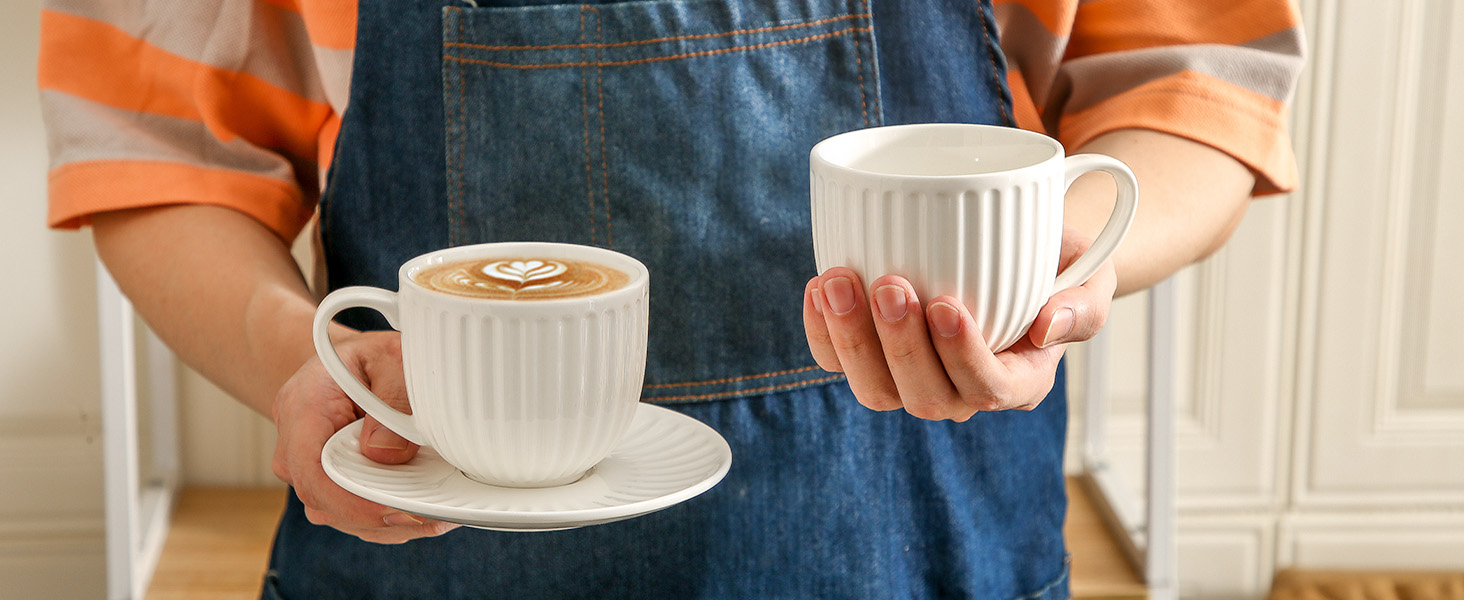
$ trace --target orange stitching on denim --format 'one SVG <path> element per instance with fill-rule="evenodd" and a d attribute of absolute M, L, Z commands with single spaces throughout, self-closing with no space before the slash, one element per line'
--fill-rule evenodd
<path fill-rule="evenodd" d="M 735 377 L 712 380 L 691 382 L 654 384 L 644 386 L 646 389 L 680 387 L 686 387 L 726 383 L 764 378 L 768 378 L 811 371 L 820 368 L 817 366 L 804 367 L 760 374 Z"/>
<path fill-rule="evenodd" d="M 993 43 L 990 33 L 991 29 L 987 13 L 982 3 L 978 2 L 977 7 L 982 23 L 982 31 L 986 46 L 989 60 L 992 70 L 991 78 L 992 84 L 998 92 L 997 99 L 1005 126 L 1015 126 L 1015 122 L 1007 109 L 1007 103 L 1000 92 L 1002 88 L 1002 83 L 1000 79 L 1000 70 L 997 65 Z"/>
<path fill-rule="evenodd" d="M 466 185 L 462 157 L 466 148 L 466 137 L 465 78 L 459 68 L 456 74 L 458 97 L 458 146 L 455 150 L 456 164 L 450 167 L 458 184 L 449 199 L 449 210 L 457 212 L 458 219 L 455 224 L 449 218 L 449 245 L 458 245 L 463 237 L 461 231 L 466 220 L 466 211 L 463 199 Z M 459 10 L 456 15 L 458 39 L 464 39 L 464 19 Z"/>
<path fill-rule="evenodd" d="M 648 398 L 643 399 L 648 402 L 663 402 L 685 400 L 706 400 L 730 397 L 740 395 L 747 395 L 780 391 L 800 387 L 815 385 L 836 380 L 843 379 L 845 375 L 833 375 L 827 377 L 811 380 L 773 386 L 743 390 L 697 395 Z"/>
<path fill-rule="evenodd" d="M 455 126 L 460 127 L 461 123 L 453 122 L 452 118 L 457 115 L 449 115 L 450 106 L 448 104 L 450 98 L 449 93 L 456 91 L 457 85 L 461 83 L 461 68 L 454 68 L 451 75 L 458 75 L 445 82 L 444 93 L 445 142 L 449 151 L 446 157 L 447 183 L 449 187 L 447 200 L 449 204 L 447 218 L 448 240 L 449 246 L 453 245 L 455 224 L 454 217 L 457 211 L 457 196 L 461 187 L 461 180 L 456 164 L 458 156 L 457 140 L 453 139 Z M 462 27 L 461 20 L 457 19 L 457 27 L 460 36 Z M 460 104 L 462 94 L 457 94 Z M 450 9 L 456 18 L 455 9 Z"/>
<path fill-rule="evenodd" d="M 864 14 L 839 16 L 805 23 L 740 30 L 721 33 L 678 36 L 609 44 L 576 44 L 542 45 L 498 46 L 462 43 L 450 43 L 446 46 L 494 51 L 549 50 L 582 48 L 586 47 L 617 48 L 677 41 L 691 41 L 746 34 L 762 33 L 812 27 L 839 21 L 869 17 L 868 13 Z"/>
<path fill-rule="evenodd" d="M 595 204 L 592 171 L 590 135 L 590 124 L 588 110 L 588 77 L 587 69 L 583 69 L 581 74 L 582 84 L 582 109 L 585 157 L 586 189 L 589 206 L 588 214 L 590 221 L 591 234 L 590 239 L 591 245 L 596 243 L 597 233 Z M 585 14 L 589 7 L 581 4 L 580 11 L 580 37 L 582 42 L 585 38 Z M 581 49 L 582 60 L 588 62 L 588 57 L 585 50 Z"/>
<path fill-rule="evenodd" d="M 597 92 L 599 99 L 600 133 L 600 150 L 602 161 L 602 197 L 605 207 L 607 234 L 607 248 L 613 248 L 613 224 L 610 209 L 610 200 L 608 184 L 608 160 L 606 152 L 606 135 L 603 82 L 603 47 L 597 50 L 596 62 L 597 78 Z M 596 40 L 598 45 L 603 39 L 602 29 L 603 19 L 598 13 L 598 9 L 591 7 L 591 11 L 596 12 Z"/>
<path fill-rule="evenodd" d="M 541 65 L 525 65 L 448 56 L 444 58 L 450 60 L 504 68 L 525 69 L 545 69 L 590 66 L 624 66 L 689 58 L 696 58 L 741 51 L 759 50 L 774 47 L 821 40 L 857 32 L 871 32 L 869 27 L 853 27 L 846 29 L 808 37 L 755 45 L 734 47 L 730 48 L 624 61 L 599 62 L 591 64 L 579 63 L 561 63 Z"/>
<path fill-rule="evenodd" d="M 864 126 L 868 128 L 869 124 L 867 97 L 864 81 L 862 57 L 862 48 L 859 35 L 854 35 L 853 38 L 855 48 L 856 62 L 856 69 L 859 83 L 861 106 L 861 112 Z"/>

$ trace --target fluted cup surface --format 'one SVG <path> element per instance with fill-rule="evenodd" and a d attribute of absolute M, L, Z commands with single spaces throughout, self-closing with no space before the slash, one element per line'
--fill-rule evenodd
<path fill-rule="evenodd" d="M 1042 307 L 1055 292 L 1082 284 L 1111 256 L 1131 225 L 1137 201 L 1137 183 L 1129 169 L 1115 158 L 1093 154 L 1066 156 L 1062 144 L 1042 134 L 1006 127 L 948 123 L 878 127 L 839 134 L 817 144 L 810 153 L 812 235 L 818 272 L 842 265 L 858 273 L 866 286 L 885 274 L 909 279 L 922 304 L 945 294 L 957 298 L 970 311 L 992 351 L 1005 350 L 1024 336 Z M 1063 229 L 1063 206 L 1065 191 L 1078 176 L 1094 170 L 1110 173 L 1119 186 L 1114 212 L 1090 249 L 1059 274 Z"/>
<path fill-rule="evenodd" d="M 362 287 L 340 289 L 326 298 L 317 312 L 315 341 L 318 351 L 331 374 L 355 402 L 389 428 L 412 442 L 433 447 L 445 460 L 476 481 L 504 487 L 547 487 L 574 482 L 613 450 L 629 426 L 638 404 L 645 370 L 649 310 L 648 271 L 638 260 L 609 250 L 568 244 L 521 242 L 466 246 L 425 254 L 404 264 L 399 272 L 399 292 Z M 411 415 L 392 410 L 355 379 L 336 356 L 327 334 L 330 319 L 338 312 L 355 305 L 379 310 L 402 335 L 402 355 Z"/>

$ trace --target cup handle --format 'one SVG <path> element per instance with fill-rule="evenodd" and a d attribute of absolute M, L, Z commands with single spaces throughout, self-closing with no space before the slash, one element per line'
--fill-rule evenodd
<path fill-rule="evenodd" d="M 1065 164 L 1066 191 L 1080 175 L 1094 171 L 1102 171 L 1112 176 L 1116 184 L 1117 194 L 1115 206 L 1107 223 L 1088 250 L 1057 277 L 1054 286 L 1054 293 L 1081 285 L 1087 281 L 1116 250 L 1130 228 L 1136 212 L 1138 190 L 1136 179 L 1129 167 L 1115 158 L 1098 154 L 1081 154 L 1067 157 Z"/>
<path fill-rule="evenodd" d="M 415 424 L 412 416 L 392 408 L 378 397 L 352 373 L 339 356 L 332 344 L 329 335 L 329 327 L 335 315 L 348 308 L 361 307 L 372 309 L 381 313 L 392 327 L 398 329 L 398 313 L 397 294 L 377 288 L 356 286 L 343 288 L 329 294 L 321 303 L 316 312 L 313 325 L 313 339 L 316 350 L 327 371 L 348 396 L 368 414 L 405 439 L 419 445 L 428 445 Z"/>

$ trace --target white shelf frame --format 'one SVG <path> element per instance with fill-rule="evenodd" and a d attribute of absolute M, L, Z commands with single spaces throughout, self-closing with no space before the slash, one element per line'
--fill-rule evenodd
<path fill-rule="evenodd" d="M 101 263 L 97 267 L 102 412 L 107 576 L 107 599 L 112 600 L 143 600 L 163 547 L 179 480 L 177 431 L 176 358 L 152 333 L 137 328 L 135 312 Z M 141 440 L 139 406 L 145 395 L 149 410 L 150 440 Z M 147 390 L 141 389 L 139 378 L 139 335 L 142 343 L 147 373 Z M 147 480 L 143 481 L 143 444 L 149 444 Z"/>
<path fill-rule="evenodd" d="M 1178 597 L 1177 558 L 1174 396 L 1177 353 L 1177 302 L 1175 284 L 1171 277 L 1150 289 L 1148 313 L 1149 337 L 1147 362 L 1145 490 L 1143 508 L 1132 492 L 1133 488 L 1112 465 L 1109 459 L 1106 436 L 1108 339 L 1104 332 L 1085 343 L 1086 359 L 1083 377 L 1083 414 L 1084 434 L 1079 449 L 1082 478 L 1111 527 L 1116 531 L 1130 561 L 1143 576 L 1151 600 L 1174 600 Z"/>

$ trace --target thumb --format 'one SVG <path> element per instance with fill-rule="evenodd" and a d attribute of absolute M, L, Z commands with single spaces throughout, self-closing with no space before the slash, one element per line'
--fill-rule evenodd
<path fill-rule="evenodd" d="M 361 453 L 367 458 L 379 463 L 390 464 L 400 464 L 408 461 L 415 456 L 419 447 L 389 429 L 370 416 L 366 416 L 362 429 L 360 440 Z"/>

